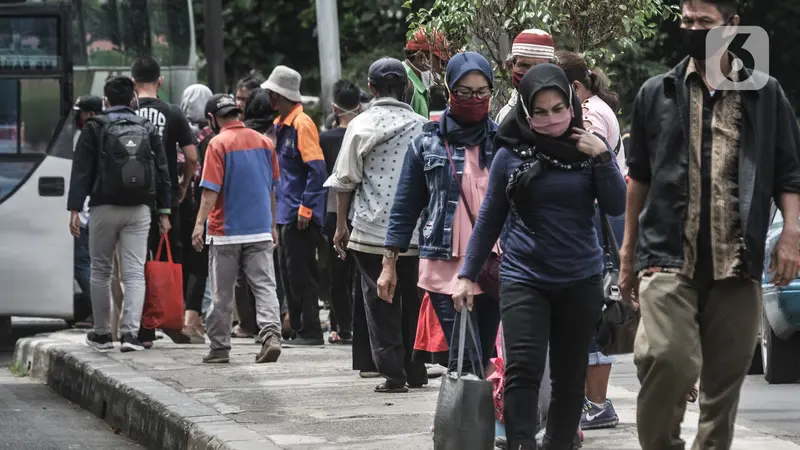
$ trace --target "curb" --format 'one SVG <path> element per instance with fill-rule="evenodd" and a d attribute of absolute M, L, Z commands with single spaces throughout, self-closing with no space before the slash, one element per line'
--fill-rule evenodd
<path fill-rule="evenodd" d="M 282 450 L 277 446 L 254 431 L 223 416 L 213 409 L 159 381 L 143 375 L 132 368 L 84 345 L 45 337 L 33 337 L 17 340 L 14 353 L 14 363 L 27 369 L 31 378 L 43 382 L 57 393 L 103 420 L 112 428 L 148 449 L 184 450 Z"/>

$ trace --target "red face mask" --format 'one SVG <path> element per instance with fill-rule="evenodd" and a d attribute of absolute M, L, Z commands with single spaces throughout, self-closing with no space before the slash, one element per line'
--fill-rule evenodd
<path fill-rule="evenodd" d="M 518 89 L 522 78 L 523 78 L 526 73 L 526 71 L 514 70 L 512 74 L 512 83 L 515 88 Z"/>
<path fill-rule="evenodd" d="M 450 114 L 459 122 L 465 124 L 476 124 L 487 119 L 489 112 L 489 104 L 491 100 L 491 96 L 481 99 L 474 96 L 467 100 L 462 100 L 455 95 L 451 95 L 449 102 Z"/>

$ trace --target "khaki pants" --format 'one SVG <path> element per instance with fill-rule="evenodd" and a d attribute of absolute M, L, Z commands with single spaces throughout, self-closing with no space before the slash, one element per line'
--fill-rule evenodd
<path fill-rule="evenodd" d="M 634 358 L 641 387 L 638 397 L 637 426 L 642 450 L 682 450 L 686 445 L 680 437 L 680 427 L 685 411 L 687 394 L 700 377 L 699 398 L 700 414 L 697 437 L 692 448 L 696 450 L 727 450 L 731 448 L 741 387 L 750 365 L 756 343 L 762 305 L 761 284 L 756 280 L 730 279 L 713 282 L 705 286 L 679 274 L 660 272 L 646 275 L 641 279 L 639 295 L 641 310 L 641 320 L 636 336 Z"/>

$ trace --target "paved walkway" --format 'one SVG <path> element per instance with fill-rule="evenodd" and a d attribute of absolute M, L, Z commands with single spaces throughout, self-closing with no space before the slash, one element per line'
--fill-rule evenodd
<path fill-rule="evenodd" d="M 197 401 L 207 410 L 245 428 L 254 439 L 267 439 L 280 449 L 293 450 L 309 449 L 326 450 L 432 449 L 432 441 L 430 432 L 439 384 L 437 379 L 425 388 L 405 394 L 376 394 L 371 391 L 377 381 L 361 379 L 350 367 L 350 347 L 328 345 L 323 348 L 286 348 L 277 364 L 254 364 L 254 356 L 259 348 L 249 339 L 235 339 L 229 365 L 203 365 L 200 358 L 208 351 L 205 345 L 175 345 L 165 339 L 157 342 L 152 350 L 125 354 L 115 350 L 104 355 L 136 370 L 136 385 L 146 385 L 146 379 L 156 380 Z M 639 448 L 635 433 L 635 392 L 612 386 L 609 393 L 616 406 L 621 422 L 617 429 L 587 432 L 584 449 L 634 450 Z M 739 425 L 734 450 L 800 450 L 799 445 Z M 696 407 L 692 406 L 685 419 L 684 436 L 690 442 L 696 429 L 697 418 Z M 55 333 L 49 337 L 81 342 L 84 334 L 71 331 Z M 238 436 L 223 436 L 223 441 L 237 440 L 242 443 L 249 438 L 238 432 Z M 212 413 L 197 411 L 195 418 L 199 420 Z M 631 364 L 630 358 L 622 358 L 620 364 Z M 191 419 L 194 415 L 190 411 L 182 413 Z"/>

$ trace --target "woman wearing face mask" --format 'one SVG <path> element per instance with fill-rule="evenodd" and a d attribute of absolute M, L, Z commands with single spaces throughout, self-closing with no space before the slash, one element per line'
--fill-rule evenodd
<path fill-rule="evenodd" d="M 565 73 L 553 64 L 541 64 L 532 68 L 521 80 L 517 105 L 498 131 L 497 145 L 501 148 L 493 160 L 487 192 L 460 271 L 454 301 L 474 308 L 477 276 L 505 225 L 503 236 L 503 258 L 500 266 L 501 312 L 506 348 L 504 398 L 504 411 L 509 448 L 531 450 L 536 448 L 535 436 L 538 395 L 549 341 L 552 397 L 542 449 L 552 450 L 573 449 L 584 401 L 584 386 L 592 328 L 597 322 L 603 302 L 602 279 L 602 253 L 593 222 L 595 200 L 612 216 L 624 212 L 625 183 L 613 159 L 609 146 L 602 138 L 584 130 L 581 106 Z"/>
<path fill-rule="evenodd" d="M 406 252 L 422 213 L 419 273 L 418 287 L 427 291 L 445 337 L 450 342 L 456 318 L 456 305 L 451 297 L 458 284 L 457 276 L 477 213 L 486 193 L 489 171 L 495 151 L 494 142 L 497 125 L 489 119 L 488 114 L 493 87 L 493 76 L 490 63 L 482 56 L 472 51 L 456 54 L 446 67 L 446 82 L 450 94 L 449 105 L 438 122 L 429 122 L 423 129 L 423 133 L 414 140 L 406 156 L 390 218 L 385 246 L 391 252 Z M 465 370 L 477 374 L 479 361 L 485 366 L 491 357 L 499 322 L 498 301 L 476 289 L 476 300 L 471 316 L 481 349 L 471 352 L 472 364 L 464 363 Z M 394 267 L 385 260 L 384 268 L 379 281 L 379 296 L 389 299 L 396 283 Z M 455 350 L 451 347 L 450 369 L 456 370 Z"/>

